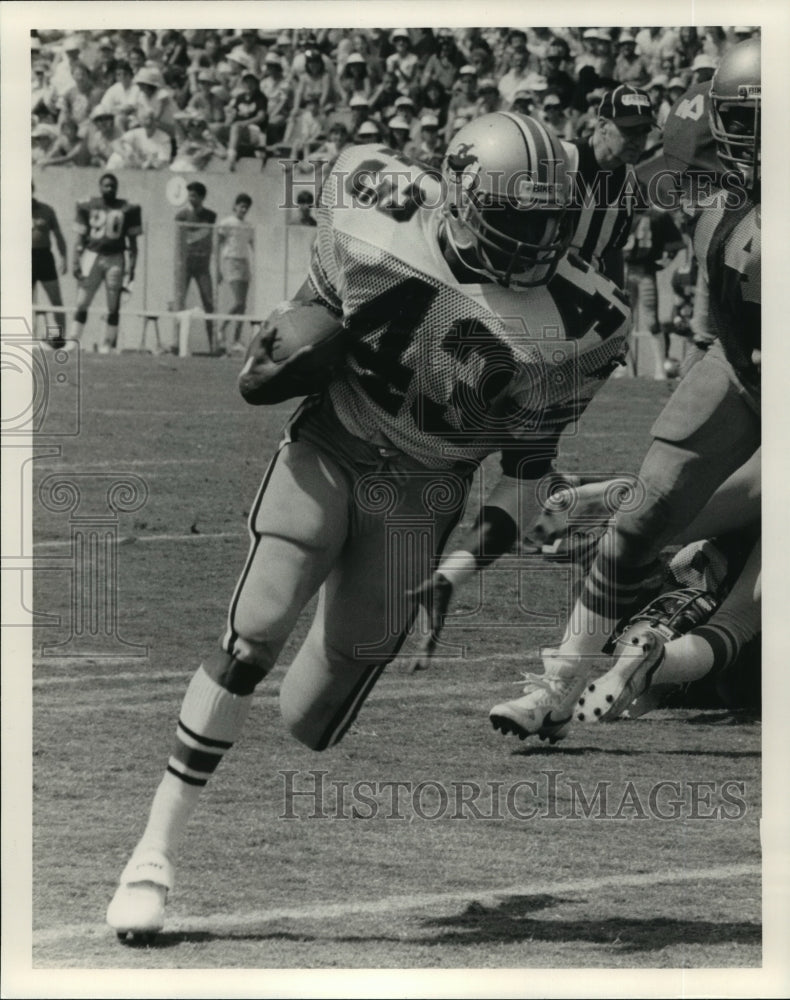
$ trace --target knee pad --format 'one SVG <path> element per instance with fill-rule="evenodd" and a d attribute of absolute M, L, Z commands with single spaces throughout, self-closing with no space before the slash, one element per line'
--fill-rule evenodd
<path fill-rule="evenodd" d="M 270 671 L 271 665 L 264 661 L 264 657 L 257 658 L 253 653 L 249 654 L 244 650 L 242 659 L 220 648 L 203 662 L 203 669 L 214 681 L 230 693 L 237 695 L 250 695 L 257 685 Z"/>
<path fill-rule="evenodd" d="M 82 324 L 86 322 L 88 315 L 88 310 L 85 308 L 77 308 L 74 313 L 74 318 L 75 322 Z"/>
<path fill-rule="evenodd" d="M 118 326 L 119 322 L 119 310 L 114 310 L 116 311 L 109 312 L 107 316 L 107 324 L 110 326 Z"/>

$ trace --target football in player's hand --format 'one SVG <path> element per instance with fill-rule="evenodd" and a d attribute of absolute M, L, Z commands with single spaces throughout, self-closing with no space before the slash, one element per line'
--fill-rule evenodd
<path fill-rule="evenodd" d="M 267 319 L 249 346 L 246 362 L 239 377 L 239 388 L 244 399 L 253 405 L 268 404 L 317 392 L 325 387 L 345 355 L 348 335 L 340 320 L 319 303 L 296 300 L 277 307 Z"/>
<path fill-rule="evenodd" d="M 302 347 L 313 346 L 320 343 L 337 330 L 343 324 L 320 303 L 308 301 L 290 301 L 281 304 L 271 313 L 267 320 L 267 325 L 275 330 L 270 343 L 270 358 L 279 364 L 289 359 Z"/>

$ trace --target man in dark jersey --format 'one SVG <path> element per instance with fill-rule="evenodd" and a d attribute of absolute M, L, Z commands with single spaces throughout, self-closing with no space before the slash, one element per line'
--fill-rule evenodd
<path fill-rule="evenodd" d="M 725 184 L 700 215 L 694 235 L 694 248 L 707 295 L 716 341 L 687 373 L 652 427 L 653 440 L 638 474 L 644 497 L 632 510 L 621 509 L 602 540 L 559 647 L 546 662 L 545 674 L 528 678 L 523 697 L 495 706 L 489 714 L 494 727 L 523 737 L 534 734 L 560 740 L 567 733 L 576 703 L 616 624 L 634 612 L 644 583 L 657 573 L 659 551 L 693 521 L 720 485 L 753 456 L 761 443 L 760 391 L 761 283 L 760 152 L 761 79 L 759 39 L 750 39 L 728 50 L 714 76 L 710 93 L 710 125 L 719 159 L 728 171 L 740 175 L 740 188 Z M 644 690 L 663 656 L 663 644 L 654 634 L 618 662 L 618 669 L 629 670 L 633 697 Z M 585 692 L 586 709 L 595 701 L 595 684 Z"/>
<path fill-rule="evenodd" d="M 61 260 L 60 265 L 60 275 L 66 274 L 68 265 L 67 258 L 67 246 L 54 210 L 50 205 L 40 202 L 33 195 L 32 200 L 32 287 L 34 291 L 38 281 L 42 284 L 52 305 L 56 307 L 63 306 L 57 268 L 51 248 L 51 239 L 54 237 Z M 53 313 L 54 325 L 59 328 L 58 336 L 49 336 L 50 343 L 55 346 L 62 346 L 63 313 Z"/>
<path fill-rule="evenodd" d="M 118 183 L 116 176 L 107 172 L 99 180 L 101 196 L 77 202 L 74 228 L 78 235 L 75 247 L 73 273 L 80 285 L 67 349 L 74 349 L 79 343 L 87 317 L 89 306 L 102 282 L 106 287 L 108 313 L 104 341 L 99 353 L 111 353 L 116 349 L 119 323 L 120 296 L 123 288 L 124 270 L 124 252 L 128 249 L 128 283 L 133 282 L 137 259 L 137 237 L 142 232 L 140 207 L 117 197 Z"/>
<path fill-rule="evenodd" d="M 203 206 L 208 191 L 202 182 L 194 181 L 187 185 L 188 204 L 179 210 L 175 217 L 177 229 L 176 288 L 176 309 L 183 310 L 189 285 L 193 278 L 197 285 L 204 311 L 209 314 L 214 312 L 213 288 L 210 268 L 213 250 L 213 229 L 217 216 L 214 211 Z M 214 352 L 214 320 L 205 319 L 210 353 Z"/>

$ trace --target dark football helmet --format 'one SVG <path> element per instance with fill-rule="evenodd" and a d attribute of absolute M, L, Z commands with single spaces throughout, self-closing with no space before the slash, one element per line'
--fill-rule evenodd
<path fill-rule="evenodd" d="M 756 183 L 760 176 L 761 78 L 761 43 L 759 38 L 751 38 L 736 45 L 724 55 L 711 83 L 710 102 L 710 123 L 719 158 L 727 167 L 741 170 L 749 181 Z"/>

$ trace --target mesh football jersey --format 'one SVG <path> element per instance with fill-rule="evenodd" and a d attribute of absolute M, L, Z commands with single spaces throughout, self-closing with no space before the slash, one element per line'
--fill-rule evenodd
<path fill-rule="evenodd" d="M 74 230 L 81 234 L 87 234 L 86 249 L 101 254 L 117 254 L 124 252 L 127 236 L 139 236 L 142 232 L 141 213 L 140 206 L 129 203 L 121 198 L 109 205 L 100 196 L 77 203 Z"/>
<path fill-rule="evenodd" d="M 715 332 L 718 336 L 727 357 L 745 387 L 754 393 L 759 392 L 759 369 L 752 359 L 753 352 L 761 349 L 761 207 L 749 201 L 739 207 L 728 204 L 722 194 L 715 205 L 706 209 L 699 218 L 694 235 L 694 248 L 700 269 L 700 277 L 707 290 L 707 301 Z"/>
<path fill-rule="evenodd" d="M 547 286 L 524 289 L 458 282 L 443 256 L 440 244 L 442 181 L 386 146 L 356 146 L 342 152 L 325 182 L 318 207 L 319 225 L 309 277 L 320 301 L 340 315 L 355 335 L 345 367 L 329 388 L 338 417 L 352 434 L 401 450 L 418 461 L 439 469 L 461 461 L 475 463 L 496 450 L 525 448 L 577 419 L 625 351 L 631 313 L 619 290 L 578 258 L 566 257 Z"/>

